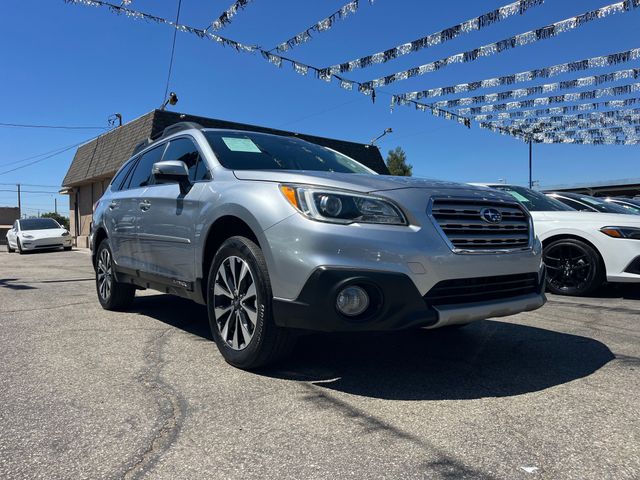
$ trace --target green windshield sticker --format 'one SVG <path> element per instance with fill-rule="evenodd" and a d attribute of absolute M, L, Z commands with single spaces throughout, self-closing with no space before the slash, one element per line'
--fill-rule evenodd
<path fill-rule="evenodd" d="M 520 202 L 526 203 L 530 201 L 530 200 L 525 197 L 517 192 L 509 190 L 508 193 L 510 194 Z"/>
<path fill-rule="evenodd" d="M 230 150 L 235 152 L 256 153 L 262 153 L 258 147 L 251 139 L 247 138 L 223 137 L 222 139 L 225 144 Z"/>

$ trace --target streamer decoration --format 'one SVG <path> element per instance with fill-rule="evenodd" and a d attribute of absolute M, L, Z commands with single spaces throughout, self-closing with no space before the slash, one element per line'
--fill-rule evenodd
<path fill-rule="evenodd" d="M 467 33 L 480 30 L 518 14 L 523 15 L 530 9 L 542 5 L 545 0 L 519 0 L 443 30 L 374 54 L 338 64 L 325 68 L 332 73 L 343 73 L 368 67 L 375 64 L 385 63 L 402 56 L 445 43 Z"/>
<path fill-rule="evenodd" d="M 640 98 L 631 98 L 623 100 L 614 100 L 603 102 L 598 102 L 561 107 L 557 107 L 533 110 L 524 110 L 513 112 L 504 112 L 496 115 L 490 114 L 477 115 L 471 118 L 476 121 L 481 122 L 494 119 L 500 120 L 511 119 L 531 119 L 540 116 L 550 115 L 555 116 L 564 116 L 578 112 L 598 110 L 602 108 L 623 109 L 633 106 L 640 105 Z"/>
<path fill-rule="evenodd" d="M 359 7 L 359 0 L 353 0 L 341 7 L 340 9 L 301 32 L 280 44 L 272 50 L 276 50 L 280 52 L 285 52 L 297 46 L 307 42 L 312 39 L 312 33 L 318 33 L 326 31 L 332 28 L 336 21 L 343 20 L 349 16 L 356 13 Z M 372 5 L 375 0 L 368 0 L 369 4 Z"/>
<path fill-rule="evenodd" d="M 420 100 L 424 98 L 431 98 L 474 91 L 482 89 L 511 85 L 535 80 L 541 78 L 551 78 L 562 74 L 587 70 L 595 68 L 607 67 L 630 62 L 640 59 L 640 48 L 633 49 L 604 56 L 599 56 L 581 60 L 518 73 L 510 75 L 437 88 L 394 95 L 396 99 L 413 100 Z"/>
<path fill-rule="evenodd" d="M 209 32 L 205 30 L 181 24 L 153 15 L 130 9 L 101 0 L 64 0 L 65 3 L 72 4 L 77 4 L 96 7 L 105 7 L 112 13 L 119 15 L 124 15 L 131 18 L 149 21 L 159 24 L 167 25 L 180 31 L 196 35 L 200 38 L 205 38 L 216 42 L 224 46 L 230 46 L 239 51 L 246 52 L 256 52 L 260 47 L 247 45 Z"/>
<path fill-rule="evenodd" d="M 549 105 L 558 103 L 575 102 L 601 98 L 607 96 L 619 96 L 631 94 L 640 91 L 640 82 L 626 85 L 593 90 L 584 92 L 566 94 L 548 97 L 542 97 L 528 100 L 504 103 L 505 104 L 493 104 L 480 107 L 462 108 L 457 110 L 460 115 L 477 115 L 490 112 L 496 112 Z"/>
<path fill-rule="evenodd" d="M 253 0 L 237 0 L 219 16 L 219 18 L 212 22 L 211 27 L 214 31 L 220 30 L 225 26 L 231 23 L 231 19 L 236 15 L 238 11 L 245 8 Z"/>
<path fill-rule="evenodd" d="M 550 39 L 581 27 L 589 23 L 606 18 L 612 15 L 627 13 L 640 6 L 640 0 L 623 0 L 592 11 L 551 24 L 541 28 L 513 36 L 506 39 L 471 50 L 453 55 L 433 62 L 372 80 L 362 82 L 360 89 L 367 90 L 389 85 L 395 82 L 437 71 L 454 64 L 472 62 L 485 57 L 499 54 L 512 49 Z M 331 76 L 341 72 L 340 67 L 329 67 L 321 70 L 319 77 Z"/>
<path fill-rule="evenodd" d="M 511 99 L 515 99 L 560 91 L 599 85 L 606 83 L 614 82 L 626 79 L 637 79 L 640 75 L 640 69 L 628 69 L 611 73 L 542 85 L 472 97 L 468 97 L 445 101 L 440 101 L 433 104 L 436 108 L 456 108 L 462 106 L 486 103 L 493 103 Z M 406 104 L 406 100 L 392 96 L 392 108 L 395 101 L 399 104 Z"/>
<path fill-rule="evenodd" d="M 540 78 L 551 78 L 562 74 L 616 65 L 640 59 L 640 48 L 479 81 L 392 95 L 392 104 L 412 105 L 418 110 L 469 126 L 473 118 L 481 128 L 529 141 L 552 143 L 636 145 L 640 142 L 640 97 L 616 100 L 594 101 L 608 97 L 630 96 L 640 92 L 640 82 L 585 91 L 525 99 L 529 97 L 572 89 L 581 89 L 640 77 L 640 68 L 632 68 L 540 85 L 475 96 L 424 103 L 419 100 L 531 81 Z M 554 37 L 611 15 L 625 13 L 640 7 L 640 0 L 625 0 L 491 44 L 388 76 L 364 82 L 347 79 L 342 73 L 380 63 L 449 41 L 463 34 L 478 30 L 542 4 L 545 0 L 520 0 L 458 25 L 415 41 L 360 59 L 324 68 L 320 68 L 277 54 L 272 50 L 287 51 L 311 38 L 311 32 L 320 32 L 330 29 L 335 22 L 356 13 L 359 7 L 359 0 L 352 0 L 338 11 L 269 51 L 258 46 L 248 45 L 211 33 L 209 29 L 217 30 L 228 24 L 236 13 L 247 6 L 252 0 L 237 0 L 206 30 L 179 24 L 163 18 L 128 8 L 132 0 L 124 0 L 118 5 L 102 0 L 63 0 L 67 3 L 106 8 L 112 13 L 165 25 L 248 53 L 259 52 L 264 59 L 278 67 L 289 65 L 300 75 L 312 75 L 329 83 L 335 79 L 341 88 L 369 95 L 375 102 L 378 88 L 398 81 L 436 71 L 454 63 L 471 62 L 480 58 Z"/>

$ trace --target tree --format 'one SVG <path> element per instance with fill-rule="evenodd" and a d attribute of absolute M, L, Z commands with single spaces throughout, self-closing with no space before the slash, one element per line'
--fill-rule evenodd
<path fill-rule="evenodd" d="M 65 228 L 69 230 L 69 218 L 59 214 L 55 212 L 46 212 L 48 213 L 44 213 L 40 216 L 43 218 L 52 218 Z"/>
<path fill-rule="evenodd" d="M 390 150 L 386 160 L 386 164 L 391 174 L 395 176 L 412 176 L 412 165 L 407 163 L 406 160 L 407 160 L 406 155 L 402 148 L 398 146 L 395 150 Z"/>

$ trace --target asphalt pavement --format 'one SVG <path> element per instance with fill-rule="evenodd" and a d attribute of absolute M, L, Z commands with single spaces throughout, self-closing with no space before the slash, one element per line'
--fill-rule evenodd
<path fill-rule="evenodd" d="M 605 287 L 595 298 L 550 297 L 549 304 L 537 311 L 504 319 L 482 321 L 456 331 L 416 331 L 384 334 L 312 335 L 302 338 L 292 356 L 275 368 L 249 373 L 227 366 L 211 340 L 205 308 L 171 296 L 141 291 L 129 313 L 106 312 L 98 304 L 88 251 L 0 254 L 0 479 L 84 479 L 119 478 L 190 479 L 640 479 L 640 286 Z"/>

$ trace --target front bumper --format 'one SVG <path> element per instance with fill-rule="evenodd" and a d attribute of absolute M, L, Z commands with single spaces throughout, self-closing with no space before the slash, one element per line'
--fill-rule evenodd
<path fill-rule="evenodd" d="M 449 301 L 430 300 L 429 294 L 422 296 L 414 283 L 407 275 L 382 271 L 364 270 L 359 271 L 347 269 L 320 267 L 313 272 L 295 301 L 274 298 L 273 304 L 275 324 L 283 327 L 319 331 L 377 331 L 398 330 L 416 327 L 438 328 L 448 325 L 469 323 L 476 320 L 510 315 L 539 308 L 547 301 L 544 292 L 545 269 L 534 274 L 534 283 L 525 289 L 505 289 L 504 295 L 487 292 L 487 300 L 483 300 L 479 291 L 462 293 Z M 336 309 L 336 299 L 338 292 L 348 285 L 357 285 L 365 288 L 371 299 L 371 307 L 365 314 L 354 319 L 343 315 Z M 487 285 L 492 285 L 493 279 L 488 279 Z"/>
<path fill-rule="evenodd" d="M 72 247 L 72 240 L 70 236 L 65 236 L 63 237 L 55 237 L 47 238 L 29 239 L 23 238 L 21 241 L 22 250 L 33 250 L 50 249 L 68 247 Z"/>

